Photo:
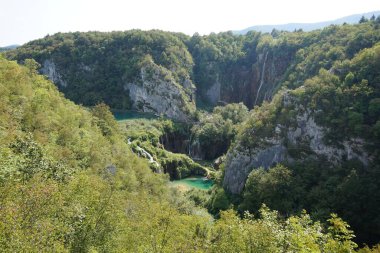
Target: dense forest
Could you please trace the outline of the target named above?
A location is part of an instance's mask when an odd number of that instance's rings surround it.
[[[23,68],[0,57],[1,103],[1,187],[0,238],[1,252],[67,252],[121,252],[239,252],[243,251],[258,252],[278,252],[286,250],[298,251],[303,250],[340,252],[353,250],[357,246],[352,240],[353,234],[348,225],[334,214],[329,219],[330,226],[326,229],[318,222],[313,222],[308,214],[304,213],[299,216],[292,216],[284,220],[274,211],[262,206],[259,219],[248,213],[242,219],[232,210],[220,213],[221,217],[216,221],[204,210],[197,207],[177,192],[166,187],[167,179],[164,174],[153,173],[145,161],[133,154],[123,139],[117,124],[106,105],[98,105],[89,110],[76,105],[65,99],[49,81],[36,73],[36,61],[27,60]]]
[[[369,48],[378,42],[380,38],[379,30],[380,18],[370,21],[365,21],[356,25],[329,26],[323,29],[310,32],[297,31],[293,32],[284,32],[273,30],[271,34],[252,31],[244,35],[235,35],[230,32],[202,36],[195,34],[190,37],[182,34],[158,31],[150,31],[146,32],[138,30],[106,33],[98,32],[78,33],[60,33],[30,42],[6,54],[8,58],[22,62],[25,58],[33,58],[42,65],[41,71],[54,81],[70,100],[89,107],[103,101],[113,109],[129,109],[133,107],[128,92],[128,83],[142,83],[140,74],[142,66],[150,59],[164,70],[166,77],[182,87],[185,94],[191,95],[192,88],[196,88],[198,107],[203,107],[221,102],[230,103],[243,102],[249,108],[271,98],[282,87],[295,88],[303,84],[305,80],[318,74],[321,68],[330,70],[335,62],[350,59],[363,48]],[[193,85],[187,85],[186,79],[192,81]]]
[[[3,251],[150,252],[378,252],[380,239],[380,49],[380,17],[369,20],[363,19],[356,25],[335,25],[309,32],[299,30],[288,32],[274,30],[270,33],[249,32],[245,35],[235,35],[231,32],[203,36],[157,31],[60,33],[36,40],[2,54],[0,68],[0,247]],[[182,192],[169,186],[169,180],[181,179],[191,175],[203,175],[213,179],[214,185],[209,191],[193,190]],[[155,114],[154,118],[116,122],[110,110],[132,110]],[[145,159],[143,152],[147,152],[152,159]]]

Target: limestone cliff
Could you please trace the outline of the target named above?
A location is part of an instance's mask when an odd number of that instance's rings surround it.
[[[264,148],[259,148],[251,150],[240,146],[241,145],[237,146],[228,152],[226,158],[225,177],[224,175],[223,185],[228,191],[234,194],[239,194],[243,189],[247,178],[249,174],[253,169],[261,167],[267,168],[274,164],[278,163],[282,161],[286,158],[286,148],[282,145],[281,141],[275,141],[277,142]]]
[[[328,144],[324,142],[328,128],[318,125],[315,120],[315,113],[309,109],[305,108],[294,99],[288,92],[284,92],[281,96],[281,109],[291,108],[297,113],[289,120],[290,124],[284,125],[280,124],[275,120],[271,130],[269,129],[270,134],[258,138],[254,144],[249,144],[245,143],[242,137],[227,153],[225,165],[225,174],[223,182],[223,187],[233,194],[238,194],[242,192],[247,178],[251,171],[260,167],[268,168],[278,163],[285,162],[291,163],[297,160],[301,160],[307,157],[323,157],[333,164],[337,165],[345,160],[358,160],[363,164],[367,166],[372,159],[365,149],[365,140],[358,138],[348,138],[333,144]],[[254,133],[256,129],[249,129],[246,131]]]
[[[218,103],[234,103],[243,102],[248,108],[252,108],[256,105],[260,105],[264,101],[268,101],[272,98],[285,75],[287,69],[294,56],[292,52],[284,53],[280,55],[269,49],[257,54],[257,55],[253,60],[243,64],[233,64],[221,69],[215,69],[209,72],[217,73],[209,76],[213,80],[208,87],[208,89],[199,91],[201,97],[204,97],[210,104],[215,105]],[[213,68],[212,64],[209,68]]]
[[[129,96],[132,102],[132,108],[140,111],[153,113],[159,115],[163,115],[167,117],[178,121],[185,122],[190,121],[192,117],[191,115],[195,110],[195,103],[193,99],[193,86],[190,80],[186,79],[183,86],[177,83],[169,70],[157,65],[153,62],[149,62],[141,68],[140,77],[142,79],[132,83],[126,83],[124,86],[125,91],[129,93]]]
[[[221,98],[221,93],[220,95],[221,89],[221,84],[219,79],[219,75],[217,75],[214,83],[206,92],[206,96],[210,103],[214,105],[215,105],[219,102]]]
[[[46,59],[43,63],[41,70],[41,73],[45,75],[54,83],[59,86],[63,87],[67,87],[67,83],[62,77],[62,75],[58,69],[56,65],[52,59]]]
[[[129,96],[129,99],[132,103],[132,109],[143,112],[147,112],[165,116],[172,119],[184,122],[189,122],[192,118],[192,114],[195,110],[195,86],[189,78],[185,79],[181,85],[177,80],[173,77],[171,71],[164,68],[151,61],[141,67],[140,75],[135,82],[129,82],[124,84],[124,88],[125,96]],[[41,73],[45,75],[60,88],[64,89],[73,84],[65,79],[63,74],[53,59],[47,59],[42,63]],[[80,71],[88,73],[92,71],[91,67],[81,63],[78,68]]]

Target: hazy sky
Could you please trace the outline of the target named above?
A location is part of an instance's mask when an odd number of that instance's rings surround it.
[[[380,0],[241,0],[116,0],[0,0],[0,47],[12,44],[22,44],[28,41],[59,32],[99,30],[99,31],[126,30],[136,28],[145,30],[150,29],[158,29],[185,33],[191,35],[196,32],[203,34],[231,30],[240,30],[253,25],[268,24],[278,24],[296,22],[313,22],[330,20],[353,14],[363,13],[372,11],[380,10]]]

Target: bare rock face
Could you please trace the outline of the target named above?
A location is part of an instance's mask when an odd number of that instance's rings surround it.
[[[235,103],[242,102],[249,108],[259,105],[264,101],[270,101],[278,88],[278,86],[283,79],[287,69],[294,56],[294,53],[286,53],[279,55],[269,50],[265,50],[260,53],[248,64],[244,64],[238,63],[222,69],[219,69],[212,64],[208,66],[210,74],[206,89],[198,91],[203,98],[209,103],[216,106],[219,102],[228,103]]]
[[[192,84],[190,80],[185,80],[184,83],[185,87],[181,86],[172,76],[170,71],[151,62],[141,68],[140,77],[142,79],[133,83],[128,83],[124,85],[124,89],[129,92],[129,96],[132,102],[132,107],[139,111],[153,113],[157,115],[162,115],[175,120],[183,122],[187,122],[192,120],[192,114],[195,110],[194,92]]]
[[[215,82],[211,87],[207,90],[206,95],[208,99],[211,103],[211,104],[215,105],[219,102],[220,98],[221,83],[220,83],[219,79],[219,75],[217,75]]]
[[[229,150],[226,156],[225,169],[225,174],[223,184],[225,189],[234,194],[238,194],[242,192],[247,178],[251,171],[260,167],[268,168],[285,161],[290,163],[303,157],[295,157],[291,155],[291,149],[299,153],[303,150],[307,150],[306,156],[323,157],[333,164],[338,165],[343,161],[355,159],[361,161],[363,165],[368,165],[372,159],[366,151],[364,147],[366,143],[363,139],[355,138],[348,138],[337,143],[329,145],[324,142],[324,137],[328,130],[326,127],[321,126],[316,123],[313,112],[296,103],[289,94],[284,93],[282,103],[282,107],[293,106],[297,112],[293,123],[289,126],[283,126],[277,123],[272,132],[272,136],[268,136],[261,139],[255,147],[247,147],[238,142],[233,148]]]
[[[57,85],[61,86],[62,87],[67,87],[67,85],[66,81],[63,80],[62,76],[59,72],[53,60],[46,59],[44,62],[41,69],[41,73],[45,75],[53,82]]]
[[[358,138],[351,138],[347,140],[342,140],[340,147],[328,145],[325,144],[323,140],[327,129],[320,126],[316,124],[314,117],[310,116],[310,111],[307,110],[301,114],[297,115],[297,127],[286,129],[287,133],[287,138],[290,143],[295,146],[301,143],[308,143],[309,147],[315,154],[325,156],[331,163],[338,164],[344,159],[350,160],[355,159],[361,161],[364,165],[368,165],[370,159],[364,149],[365,140]]]
[[[283,161],[286,157],[286,148],[280,143],[272,145],[266,148],[251,150],[238,146],[232,150],[227,153],[226,161],[225,174],[223,184],[224,188],[230,192],[234,194],[239,194],[243,189],[247,178],[251,171],[255,168],[263,167],[267,168],[275,164]]]
[[[170,70],[158,65],[152,61],[143,65],[140,71],[140,76],[132,83],[128,83],[124,85],[124,90],[129,93],[130,100],[132,101],[132,108],[139,111],[152,113],[158,115],[163,115],[174,120],[185,122],[192,121],[192,115],[195,110],[195,93],[196,89],[190,78],[183,80],[181,85],[173,76]],[[41,72],[45,75],[58,86],[64,88],[68,87],[68,83],[64,78],[56,63],[51,59],[46,59],[42,65]],[[90,74],[94,69],[81,63],[78,68],[85,72]]]

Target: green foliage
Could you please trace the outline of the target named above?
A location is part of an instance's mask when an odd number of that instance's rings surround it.
[[[97,105],[92,108],[92,113],[97,119],[96,118],[95,123],[101,130],[103,135],[106,136],[111,136],[115,134],[116,133],[113,133],[118,131],[118,125],[115,120],[113,115],[110,111],[110,109],[106,104],[102,103]]]
[[[203,114],[200,118],[200,122],[192,127],[191,130],[192,139],[194,143],[199,143],[205,159],[208,160],[214,159],[224,154],[234,139],[237,133],[237,126],[244,121],[248,114],[248,110],[246,106],[241,103],[238,104],[229,104],[225,106],[219,106],[214,108],[212,114]]]
[[[348,220],[358,236],[360,242],[366,241],[367,242],[376,243],[380,224],[376,221],[379,210],[379,203],[377,199],[380,192],[376,182],[379,180],[379,169],[376,165],[367,169],[358,163],[350,162],[341,167],[331,165],[331,163],[308,159],[297,163],[288,164],[287,168],[282,165],[278,165],[268,170],[260,169],[256,169],[251,172],[246,182],[239,210],[243,211],[248,210],[253,213],[257,213],[262,203],[266,204],[272,209],[276,209],[283,215],[288,216],[292,214],[301,212],[302,209],[310,210],[313,219],[322,220],[326,220],[331,212],[339,212],[345,220]],[[372,211],[364,211],[368,209]]]
[[[329,213],[336,212],[349,222],[357,234],[357,242],[378,243],[380,224],[378,220],[379,207],[378,197],[380,192],[376,184],[379,177],[379,108],[378,100],[380,95],[378,63],[379,55],[379,43],[372,47],[365,49],[356,54],[351,60],[337,61],[332,68],[337,70],[329,71],[322,68],[314,77],[305,80],[302,86],[293,90],[281,90],[270,103],[264,103],[250,112],[250,116],[241,127],[237,137],[237,142],[248,150],[266,147],[268,139],[284,140],[289,156],[296,161],[287,163],[287,169],[280,166],[267,170],[255,168],[247,179],[239,209],[257,213],[261,204],[266,203],[269,207],[280,211],[280,213],[287,216],[294,213],[298,213],[303,209],[310,211],[313,218],[323,220],[327,219]],[[293,131],[301,126],[295,124],[298,117],[303,117],[306,111],[308,117],[313,117],[324,133],[323,144],[343,149],[343,141],[358,139],[366,143],[364,150],[370,158],[368,165],[354,159],[346,161],[347,157],[343,157],[339,163],[330,162],[312,151],[308,142],[293,144],[288,140],[287,131]]]
[[[380,245],[378,245],[374,246],[373,248],[371,248],[367,246],[365,246],[365,247],[358,250],[359,253],[376,253],[380,252]]]
[[[347,223],[330,212],[336,212],[351,224],[361,242],[377,243],[379,236],[379,175],[380,105],[379,101],[380,67],[380,37],[377,18],[354,25],[332,26],[313,32],[274,32],[270,35],[251,32],[244,36],[236,36],[229,32],[204,36],[195,35],[190,38],[182,34],[148,31],[71,33],[49,36],[6,53],[7,57],[24,62],[25,68],[0,58],[0,248],[6,252],[85,252],[90,251],[113,252],[354,252],[353,233]],[[206,158],[212,159],[226,152],[231,143],[237,142],[249,150],[267,145],[266,137],[282,137],[276,127],[292,127],[298,115],[306,109],[326,131],[326,140],[334,146],[349,138],[361,138],[369,144],[365,147],[373,161],[366,167],[356,161],[344,161],[340,164],[332,164],[321,159],[309,159],[310,149],[293,156],[295,162],[286,166],[278,165],[268,170],[260,169],[252,171],[246,183],[239,210],[248,210],[262,218],[255,218],[248,212],[242,219],[233,211],[222,211],[218,220],[213,221],[205,211],[194,206],[194,202],[206,207],[218,216],[219,210],[226,210],[239,201],[220,188],[214,188],[211,196],[189,192],[190,201],[167,187],[167,177],[152,173],[147,162],[131,152],[143,148],[174,178],[208,171],[185,155],[171,153],[162,148],[163,139],[192,134],[206,152]],[[221,94],[229,101],[242,101],[253,107],[252,93],[240,95],[241,87],[252,82],[252,71],[257,69],[263,54],[272,60],[272,71],[276,71],[273,90],[285,87],[292,90],[281,89],[271,102],[265,102],[248,113],[242,103],[215,108],[212,114],[199,115],[201,122],[190,129],[166,120],[127,122],[125,132],[120,131],[108,108],[130,109],[129,95],[124,90],[125,83],[139,81],[141,67],[153,62],[160,68],[163,79],[174,79],[177,84],[183,84],[185,79],[192,78],[197,85],[198,93],[205,99],[206,91],[216,82],[221,82]],[[63,79],[71,85],[58,87],[73,101],[94,107],[87,110],[64,99],[54,86],[36,71],[47,60],[53,60]],[[310,218],[329,221],[330,225],[327,229]],[[261,206],[264,202],[287,220],[278,218],[278,213]],[[306,214],[302,209],[310,210],[311,215]],[[370,252],[368,247],[361,252]]]
[[[209,172],[207,168],[195,162],[185,154],[178,153],[174,153],[164,149],[163,143],[165,143],[173,136],[175,141],[180,141],[180,136],[183,136],[187,134],[186,125],[179,123],[174,123],[170,120],[164,119],[138,119],[134,120],[128,120],[120,122],[126,142],[130,142],[132,149],[137,154],[141,148],[148,152],[158,164],[152,163],[151,166],[154,171],[160,171],[169,174],[171,180],[184,178],[193,175],[199,175],[206,176]],[[188,151],[178,148],[184,153]]]
[[[221,219],[214,223],[209,215],[167,187],[167,180],[164,176],[152,173],[147,164],[131,152],[106,105],[100,104],[88,111],[64,99],[51,83],[26,68],[0,58],[0,102],[0,177],[0,247],[3,252],[230,252],[249,249],[253,252],[280,250],[284,250],[281,229],[285,223],[277,218],[275,213],[263,208],[262,219],[254,219],[247,214],[247,218],[240,220],[232,210],[221,214]],[[163,128],[171,132],[175,128],[170,121],[156,121],[157,126],[146,134],[158,139]],[[222,191],[218,191],[213,200],[213,208],[224,209],[228,207],[227,195]],[[335,245],[347,237],[331,237],[330,244]],[[149,140],[145,135],[138,141]],[[302,227],[297,233],[309,228]],[[338,230],[338,235],[347,232]],[[330,239],[328,230],[325,234]]]
[[[54,62],[58,72],[67,85],[67,87],[62,86],[62,83],[57,83],[58,87],[64,92],[66,97],[79,104],[91,106],[104,102],[114,109],[127,109],[131,107],[128,93],[124,89],[124,83],[141,81],[140,74],[141,68],[149,59],[167,71],[178,83],[183,84],[186,79],[190,78],[193,65],[193,60],[181,38],[175,34],[153,30],[148,32],[137,30],[133,30],[125,32],[118,32],[104,33],[98,32],[78,33],[60,33],[27,43],[16,51],[9,51],[7,57],[22,62],[28,58],[33,58],[43,66],[48,61]]]
[[[294,212],[294,204],[299,201],[300,195],[296,192],[297,190],[296,183],[291,171],[282,165],[277,165],[276,167],[270,168],[267,172],[262,168],[253,170],[250,174],[245,185],[243,199],[240,209],[243,210],[258,210],[261,206],[263,202],[272,208],[281,212],[282,213],[290,213]]]
[[[227,195],[224,190],[225,189],[219,188],[217,188],[213,193],[211,198],[210,200],[209,209],[212,213],[216,214],[221,210],[226,210],[230,208],[230,201]]]
[[[211,192],[211,190],[205,191],[206,190],[196,189],[195,188],[187,191],[185,193],[186,198],[187,198],[192,201],[198,206],[205,207],[203,208],[208,208],[210,204]]]
[[[362,16],[360,20],[359,19],[359,23],[363,23],[368,22],[368,19],[363,16]]]
[[[260,210],[261,219],[255,219],[250,213],[245,213],[245,219],[240,219],[232,210],[226,211],[221,213],[221,217],[216,223],[211,235],[213,243],[211,247],[211,252],[354,252],[357,245],[350,240],[352,231],[348,230],[347,225],[338,218],[334,217],[329,221],[333,221],[333,226],[329,228],[329,232],[325,233],[320,223],[312,221],[309,215],[305,213],[299,216],[294,216],[290,217],[284,221],[278,218],[277,212],[271,211],[264,205]],[[337,224],[340,223],[338,231],[343,237],[336,237],[333,231]]]
[[[265,102],[259,107],[255,107],[250,113],[245,122],[241,125],[238,133],[237,138],[244,147],[252,148],[257,147],[264,145],[263,141],[263,137],[273,134],[276,125],[276,121],[279,120],[279,123],[289,126],[292,122],[294,116],[296,116],[292,112],[291,108],[281,108],[283,93],[278,93],[273,99],[271,103]]]
[[[380,112],[380,98],[374,98],[369,101],[368,112],[370,117],[377,118],[375,117],[379,118]]]
[[[0,146],[0,207],[0,247],[4,252],[25,251],[29,252],[102,251],[108,252],[117,248],[122,234],[125,241],[134,236],[129,232],[121,232],[138,219],[127,217],[125,213],[127,203],[132,207],[149,202],[155,205],[169,202],[169,197],[164,177],[153,174],[146,163],[132,154],[119,131],[116,123],[105,105],[99,105],[92,109],[92,113],[64,99],[52,84],[26,67],[21,67],[14,63],[0,58],[0,84],[1,94],[0,127],[1,131]],[[168,209],[178,213],[174,207]],[[135,244],[135,249],[141,247]]]
[[[358,136],[372,140],[376,140],[372,134],[375,130],[375,124],[379,117],[377,109],[377,101],[379,94],[378,79],[380,75],[377,59],[380,58],[379,44],[373,47],[362,51],[355,56],[352,60],[337,64],[337,67],[342,67],[342,72],[336,75],[329,73],[325,70],[321,70],[318,75],[310,79],[306,80],[302,97],[295,96],[302,101],[303,105],[316,111],[319,111],[316,116],[318,123],[328,127],[330,132],[328,134],[330,140],[341,140],[350,136]]]
[[[331,69],[335,63],[346,59],[350,59],[362,49],[369,48],[376,44],[380,39],[379,30],[374,21],[354,25],[332,26],[323,29],[310,32],[278,32],[273,35],[251,32],[243,36],[235,36],[229,33],[212,34],[208,36],[195,35],[186,43],[194,59],[194,79],[202,101],[206,104],[208,103],[207,92],[215,83],[221,83],[221,100],[229,102],[243,101],[249,107],[254,107],[254,102],[251,91],[247,93],[247,85],[252,89],[252,84],[258,82],[251,79],[259,75],[256,70],[261,71],[259,64],[264,64],[260,60],[265,53],[268,57],[268,62],[272,65],[264,71],[271,71],[267,78],[267,87],[263,87],[264,91],[273,94],[272,89],[276,90],[282,86],[293,88],[301,86],[305,80],[317,74],[321,68]],[[260,97],[259,102],[264,99]]]
[[[38,69],[42,66],[34,60],[32,59],[25,59],[24,64],[29,70],[30,74],[36,74],[38,73]]]
[[[214,108],[213,113],[214,114],[220,114],[224,120],[231,120],[234,125],[241,123],[245,120],[248,115],[248,108],[242,103],[240,103],[236,104],[232,103],[225,106],[218,106]]]
[[[262,90],[266,95],[259,94],[258,103],[271,98],[280,87],[296,88],[302,86],[304,81],[318,74],[321,68],[340,72],[341,68],[334,68],[335,64],[352,58],[363,49],[373,47],[380,39],[379,27],[375,19],[355,25],[330,26],[323,29],[310,32],[277,32],[272,35],[253,32],[238,36],[230,32],[201,36],[194,34],[191,38],[183,34],[165,32],[154,30],[145,32],[138,30],[123,32],[102,33],[98,32],[78,33],[59,33],[29,43],[6,53],[7,57],[21,62],[31,57],[43,66],[46,60],[53,61],[58,72],[67,85],[57,84],[69,99],[82,104],[91,106],[104,102],[114,109],[127,109],[132,106],[128,93],[123,89],[126,83],[140,83],[140,68],[151,61],[165,71],[164,79],[172,77],[177,83],[183,86],[186,79],[192,79],[196,85],[198,105],[206,106],[213,102],[212,107],[217,101],[209,101],[207,91],[216,83],[220,83],[220,99],[227,102],[243,102],[250,108],[254,106],[258,80],[263,62],[263,56],[267,55],[268,60],[267,69],[263,71],[267,79]],[[188,88],[184,87],[184,92],[188,94]],[[371,65],[376,72],[376,65]]]

